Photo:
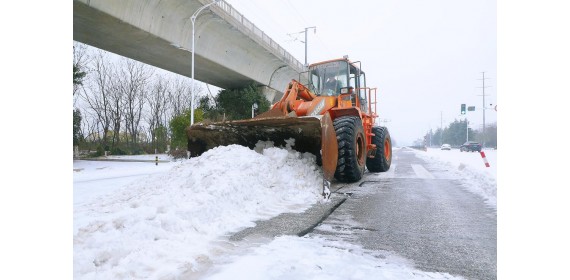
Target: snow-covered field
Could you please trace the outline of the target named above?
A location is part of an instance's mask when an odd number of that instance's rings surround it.
[[[236,145],[214,148],[197,158],[157,164],[148,163],[96,161],[74,161],[73,274],[76,279],[327,279],[451,279],[450,275],[416,270],[406,260],[396,257],[380,257],[353,244],[316,238],[284,236],[247,244],[228,242],[227,235],[243,228],[253,226],[256,220],[267,219],[285,212],[301,212],[316,203],[329,203],[321,198],[321,169],[315,165],[314,156],[264,144],[257,148],[258,152]],[[449,169],[472,191],[481,195],[492,205],[496,205],[496,151],[485,151],[491,167],[486,169],[479,153],[461,153],[457,150],[447,151],[430,149],[426,152],[416,151],[417,155]],[[152,155],[138,158],[154,159]]]

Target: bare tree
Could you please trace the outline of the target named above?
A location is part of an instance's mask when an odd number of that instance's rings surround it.
[[[134,146],[138,143],[137,135],[139,135],[140,121],[141,123],[143,109],[146,99],[148,90],[148,86],[153,73],[152,69],[146,65],[136,61],[124,58],[121,61],[119,73],[117,81],[118,82],[117,86],[122,98],[126,133],[127,137],[126,141]]]
[[[148,107],[148,111],[146,115],[146,119],[148,124],[149,133],[151,137],[151,140],[156,147],[158,139],[157,140],[159,128],[163,127],[166,128],[165,118],[169,104],[168,89],[168,82],[163,76],[158,76],[151,88],[151,92],[147,97]]]
[[[82,126],[81,124],[82,135],[85,135],[85,139],[92,142],[95,141],[100,141],[101,139],[100,134],[97,132],[99,131],[98,126],[98,122],[96,117],[93,117],[88,114],[84,114],[85,118],[82,118]]]
[[[195,90],[194,98],[195,99],[191,100],[191,104],[195,104],[194,108],[197,108],[197,105],[199,105],[200,99],[203,95],[203,92],[202,83],[198,83],[197,85],[196,83]],[[191,97],[192,87],[190,87],[188,93],[189,97],[190,95]],[[189,109],[190,107],[190,103],[188,107]]]
[[[181,115],[186,110],[190,107],[190,97],[191,99],[190,92],[190,85],[187,80],[180,77],[181,76],[177,76],[172,79],[170,92],[171,110],[171,114],[174,116]]]
[[[87,75],[84,81],[84,86],[74,86],[74,96],[80,96],[77,101],[84,117],[80,122],[85,126],[80,128],[82,133],[91,140],[95,139],[103,145],[114,147],[119,143],[124,142],[134,148],[143,141],[151,142],[156,144],[157,139],[161,144],[161,149],[168,140],[169,132],[169,123],[173,117],[183,114],[190,108],[190,104],[198,104],[201,94],[195,94],[195,100],[191,100],[191,83],[187,78],[176,75],[164,75],[159,73],[155,76],[154,68],[132,60],[124,58],[115,63],[110,53],[100,50],[92,51],[89,46],[74,42],[74,66],[83,65]],[[196,92],[201,93],[203,87],[201,83],[196,83]]]
[[[109,59],[106,53],[102,51],[97,51],[94,57],[90,71],[90,77],[89,90],[85,90],[81,91],[81,96],[90,110],[93,112],[97,121],[97,125],[102,131],[103,136],[99,138],[105,146],[108,142],[108,137],[111,125],[111,121],[110,110],[111,102],[109,98],[112,86],[111,82],[112,72],[109,66]]]
[[[111,85],[108,92],[109,106],[109,115],[111,119],[111,123],[113,131],[111,145],[112,147],[116,147],[120,142],[121,125],[124,118],[124,109],[123,92],[121,89],[121,74],[119,69],[115,65],[111,65]]]
[[[88,64],[90,59],[87,50],[87,45],[79,43],[74,41],[73,46],[73,63],[74,73],[73,94],[74,98],[79,89],[82,85],[82,77],[78,77],[79,80],[76,81],[75,73],[76,71],[81,72],[85,72],[86,74]],[[75,99],[74,102],[75,104]]]

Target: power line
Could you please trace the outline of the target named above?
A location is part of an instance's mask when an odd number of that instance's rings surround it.
[[[315,36],[317,39],[321,44],[324,48],[325,50],[328,54],[328,56],[332,58],[333,52],[329,49],[328,45],[324,43],[320,37],[321,36],[319,36],[315,34]]]
[[[308,23],[308,22],[296,8],[289,0],[286,0],[286,3],[293,9],[295,13],[294,14],[306,25],[304,26],[309,26],[312,25]],[[322,40],[319,35],[314,34],[316,35],[314,36],[326,51],[329,55],[329,56],[332,55],[332,52],[328,47]],[[304,31],[302,31],[298,33],[304,33]],[[291,33],[294,34],[296,33]]]
[[[274,29],[278,29],[277,32],[279,34],[284,34],[287,29],[282,26],[278,21],[272,20],[273,17],[262,16],[260,17],[253,17],[257,20],[263,21],[264,27],[260,28],[259,23],[251,22],[259,28],[264,32],[271,31],[269,30],[262,30],[266,28],[265,27]],[[240,9],[244,9],[249,12],[253,15],[259,14],[264,15],[271,15],[272,13],[266,10],[263,5],[258,5],[249,1],[240,1]],[[248,20],[252,19],[242,13]],[[277,34],[272,34],[271,38],[272,37]],[[273,3],[275,2],[270,2]],[[271,9],[274,10],[276,9]]]
[[[289,6],[296,12],[294,14],[299,17],[299,20],[300,18],[302,22],[303,20],[304,25],[309,25],[309,24],[304,18],[302,15],[289,0],[286,0],[286,3],[290,5]]]
[[[302,31],[298,32],[290,33],[285,34],[291,38],[291,40],[287,42],[292,42],[299,41],[303,43],[305,42],[303,41],[302,41],[298,38],[298,34],[299,35],[305,32],[306,31]],[[295,35],[295,37],[292,36]]]

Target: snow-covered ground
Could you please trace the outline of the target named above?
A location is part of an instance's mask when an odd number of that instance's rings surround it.
[[[242,146],[217,147],[194,159],[156,165],[149,163],[141,169],[162,168],[147,176],[134,176],[135,180],[125,185],[114,184],[113,179],[121,169],[129,175],[139,172],[140,163],[77,161],[74,165],[74,184],[76,201],[74,209],[74,273],[77,278],[87,279],[142,278],[159,279],[174,277],[188,270],[198,270],[204,258],[209,258],[211,243],[224,234],[254,225],[255,220],[270,218],[283,212],[299,212],[320,201],[319,188],[321,181],[313,155],[304,156],[296,152],[275,148],[264,149],[263,155]],[[108,179],[99,181],[108,192],[102,195],[99,191],[89,200],[86,194],[96,189],[93,179],[97,174]],[[126,178],[120,178],[122,184]]]
[[[478,152],[461,152],[457,149],[447,150],[442,150],[438,148],[428,148],[427,152],[416,151],[416,155],[426,160],[430,161],[430,163],[440,167],[446,168],[462,182],[462,185],[470,191],[483,197],[488,204],[496,209],[497,201],[497,150],[486,149],[482,151],[486,159],[490,166],[486,166],[481,154]]]
[[[311,237],[284,236],[246,244],[228,242],[227,234],[254,225],[255,220],[268,219],[284,212],[301,212],[317,203],[329,203],[321,198],[321,171],[312,155],[274,147],[262,142],[256,151],[235,145],[215,148],[196,158],[157,164],[152,163],[93,161],[74,161],[73,270],[74,279],[364,279],[452,279],[451,275],[416,270],[407,260],[394,256],[381,257],[354,244]],[[479,153],[461,153],[457,150],[447,151],[430,149],[426,152],[416,151],[417,155],[449,169],[469,189],[481,195],[492,205],[496,205],[496,151],[485,151],[492,168],[485,168]],[[153,155],[138,158],[155,159]]]

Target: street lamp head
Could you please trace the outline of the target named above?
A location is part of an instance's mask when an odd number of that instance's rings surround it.
[[[214,0],[214,1],[208,4],[204,5],[194,12],[195,13],[191,16],[191,20],[193,24],[194,23],[197,17],[200,12],[214,4],[218,3],[219,2],[223,0]]]

